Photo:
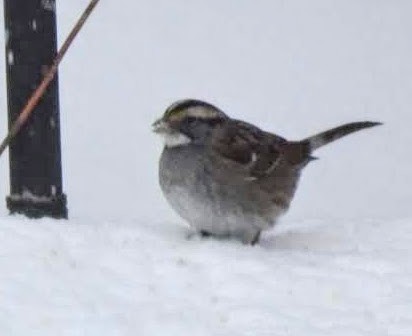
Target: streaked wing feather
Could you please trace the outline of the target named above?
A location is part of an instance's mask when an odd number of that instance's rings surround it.
[[[222,157],[231,161],[245,174],[245,178],[250,180],[264,176],[269,172],[279,157],[280,153],[280,148],[286,141],[285,139],[263,131],[256,127],[242,121],[231,120],[216,128],[211,145],[213,152],[217,153]]]

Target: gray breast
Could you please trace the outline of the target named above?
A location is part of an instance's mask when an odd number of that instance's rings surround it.
[[[159,176],[160,185],[165,196],[169,203],[176,212],[192,226],[199,230],[205,230],[211,226],[209,222],[217,223],[218,210],[219,205],[214,194],[215,187],[206,171],[203,154],[203,149],[199,146],[180,146],[182,147],[165,148],[160,159]]]
[[[244,236],[246,232],[266,229],[272,226],[277,218],[286,210],[284,206],[278,206],[273,200],[273,193],[265,191],[254,182],[250,182],[242,184],[231,183],[229,178],[226,184],[216,180],[211,170],[202,146],[182,146],[171,148],[165,148],[160,159],[159,178],[162,190],[169,203],[178,214],[197,230],[203,230],[218,235],[231,235]]]

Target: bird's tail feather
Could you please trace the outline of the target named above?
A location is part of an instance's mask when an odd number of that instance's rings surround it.
[[[293,142],[289,142],[284,150],[284,154],[290,163],[297,164],[306,163],[317,158],[312,156],[313,151],[319,148],[343,137],[357,131],[380,125],[383,123],[366,121],[364,122],[355,122],[342,125],[317,134],[300,141]]]
[[[360,131],[360,130],[377,126],[383,124],[379,122],[375,122],[366,121],[362,122],[356,122],[345,124],[312,136],[299,142],[307,145],[310,153],[321,147],[341,138],[354,132]]]

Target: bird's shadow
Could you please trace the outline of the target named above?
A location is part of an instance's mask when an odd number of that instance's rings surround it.
[[[266,250],[284,251],[310,251],[319,253],[326,252],[332,252],[347,251],[356,248],[356,244],[353,240],[352,234],[342,227],[338,228],[334,225],[329,226],[325,225],[303,227],[299,225],[297,227],[277,229],[273,231],[262,234],[260,240],[253,246],[248,246],[259,248]],[[181,232],[187,241],[210,242],[217,241],[231,243],[238,244],[246,246],[236,238],[224,237],[218,237],[210,235],[204,236],[195,231],[183,227]]]
[[[320,228],[314,228],[302,230],[296,229],[295,230],[291,229],[286,231],[278,232],[273,232],[263,235],[258,245],[265,249],[272,250],[286,250],[303,251],[326,252],[347,250],[351,246],[347,242],[351,240],[343,234],[324,227]]]

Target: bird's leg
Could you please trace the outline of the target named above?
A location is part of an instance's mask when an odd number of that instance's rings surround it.
[[[258,242],[260,238],[261,230],[252,230],[254,231],[249,231],[245,232],[241,238],[242,238],[242,242],[245,244],[249,244],[253,246],[254,245]]]
[[[250,244],[253,246],[254,245],[259,242],[260,237],[261,233],[261,231],[259,230],[257,231],[256,232],[256,233],[253,239]]]
[[[212,236],[212,234],[206,231],[202,230],[198,231],[191,231],[187,234],[186,238],[189,240],[190,240],[194,237],[199,236],[202,238],[207,238],[211,236]]]
[[[200,230],[199,233],[202,238],[207,238],[211,236],[211,233],[207,232],[209,231]]]

